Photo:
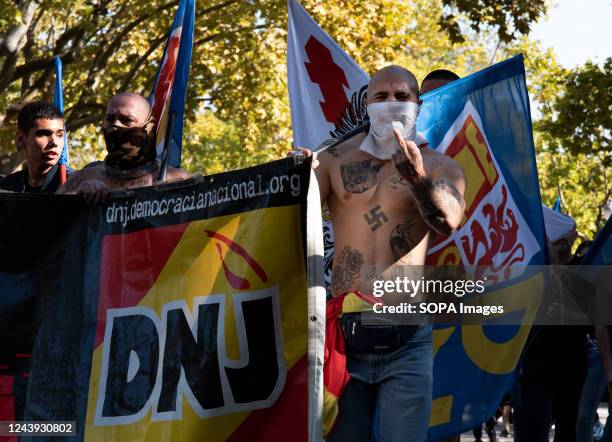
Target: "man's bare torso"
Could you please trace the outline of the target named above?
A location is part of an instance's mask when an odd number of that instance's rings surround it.
[[[332,278],[332,292],[334,296],[357,290],[367,293],[371,290],[373,279],[392,279],[408,265],[423,265],[433,232],[423,219],[406,181],[402,178],[391,160],[379,160],[357,149],[365,135],[359,135],[319,156],[319,162],[329,175],[329,192],[328,205],[331,213],[335,239]],[[421,151],[426,172],[451,159],[426,147]]]
[[[117,191],[141,187],[150,186],[158,183],[159,169],[136,178],[126,179],[114,176],[108,173],[105,169],[104,164],[98,164],[86,168],[74,173],[68,181],[60,190],[61,193],[68,193],[75,192],[82,182],[95,180],[101,182],[108,187],[109,191]],[[167,173],[167,181],[171,181],[188,178],[190,176],[182,170],[169,167]]]

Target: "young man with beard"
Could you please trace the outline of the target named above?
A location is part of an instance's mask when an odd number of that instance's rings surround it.
[[[332,293],[335,298],[350,292],[371,294],[372,280],[393,279],[401,266],[423,266],[433,233],[450,234],[460,225],[464,212],[463,194],[466,184],[463,171],[456,162],[442,154],[416,145],[416,120],[420,105],[418,84],[412,72],[397,66],[389,66],[378,71],[371,79],[367,93],[367,108],[371,126],[367,134],[360,134],[318,156],[318,165],[315,169],[322,201],[329,204],[335,236],[335,256],[332,273]],[[431,408],[433,365],[431,325],[363,325],[359,314],[343,314],[340,318],[346,342],[347,368],[351,377],[340,399],[339,414],[328,441],[371,441],[376,403],[379,407],[380,440],[420,442],[426,439]],[[387,304],[403,300],[386,295],[381,300]]]
[[[60,177],[58,163],[64,144],[65,128],[63,114],[53,106],[44,102],[35,102],[25,105],[18,114],[18,127],[15,140],[16,147],[24,152],[26,163],[21,170],[10,174],[0,179],[0,189],[22,193],[54,193],[60,187]]]
[[[102,128],[108,154],[103,162],[94,163],[75,173],[71,177],[61,189],[59,193],[75,193],[83,196],[89,203],[100,203],[107,197],[109,192],[153,185],[157,183],[160,169],[160,161],[156,158],[155,135],[155,123],[150,104],[144,97],[134,93],[122,92],[109,100]],[[169,167],[167,173],[167,181],[189,178],[188,174],[181,169]]]

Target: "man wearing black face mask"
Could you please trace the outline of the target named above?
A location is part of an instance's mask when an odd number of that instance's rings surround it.
[[[156,158],[155,135],[155,123],[149,102],[142,96],[128,92],[121,92],[109,101],[102,129],[108,154],[103,162],[95,163],[73,174],[61,189],[59,193],[75,193],[82,196],[90,203],[98,203],[104,200],[110,192],[156,184],[161,162]],[[167,181],[183,179],[190,176],[182,170],[169,167],[167,173]]]

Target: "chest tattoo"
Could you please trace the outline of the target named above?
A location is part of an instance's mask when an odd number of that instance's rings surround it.
[[[377,184],[378,180],[377,175],[384,165],[385,164],[372,164],[373,160],[367,160],[363,161],[354,161],[343,164],[340,165],[341,176],[345,190],[350,193],[363,193],[370,189]]]

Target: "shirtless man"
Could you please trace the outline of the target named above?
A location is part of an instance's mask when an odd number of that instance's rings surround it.
[[[149,102],[143,97],[134,93],[122,92],[109,100],[102,129],[108,154],[103,162],[94,163],[73,174],[61,189],[59,193],[75,193],[82,196],[90,203],[100,203],[107,197],[109,192],[153,185],[157,182],[161,163],[156,157],[155,138],[155,122]],[[181,169],[169,167],[167,173],[167,181],[189,178],[188,174]]]
[[[421,149],[414,143],[419,102],[418,83],[412,73],[398,66],[389,66],[378,71],[371,80],[366,94],[371,126],[369,134],[361,134],[318,156],[318,165],[315,170],[322,200],[329,204],[335,236],[335,256],[332,273],[332,292],[335,297],[351,291],[370,293],[373,278],[389,278],[386,271],[404,265],[424,265],[430,240],[435,233],[449,234],[459,226],[464,213],[463,195],[466,183],[463,171],[456,162],[442,154],[425,147]],[[361,326],[358,313],[341,317],[347,345],[347,366],[351,378],[341,398],[337,423],[327,441],[371,441],[376,403],[380,408],[380,439],[386,441],[425,441],[431,408],[433,366],[431,326]],[[389,346],[371,345],[382,340],[389,340]],[[361,337],[358,343],[351,341],[356,336]]]

